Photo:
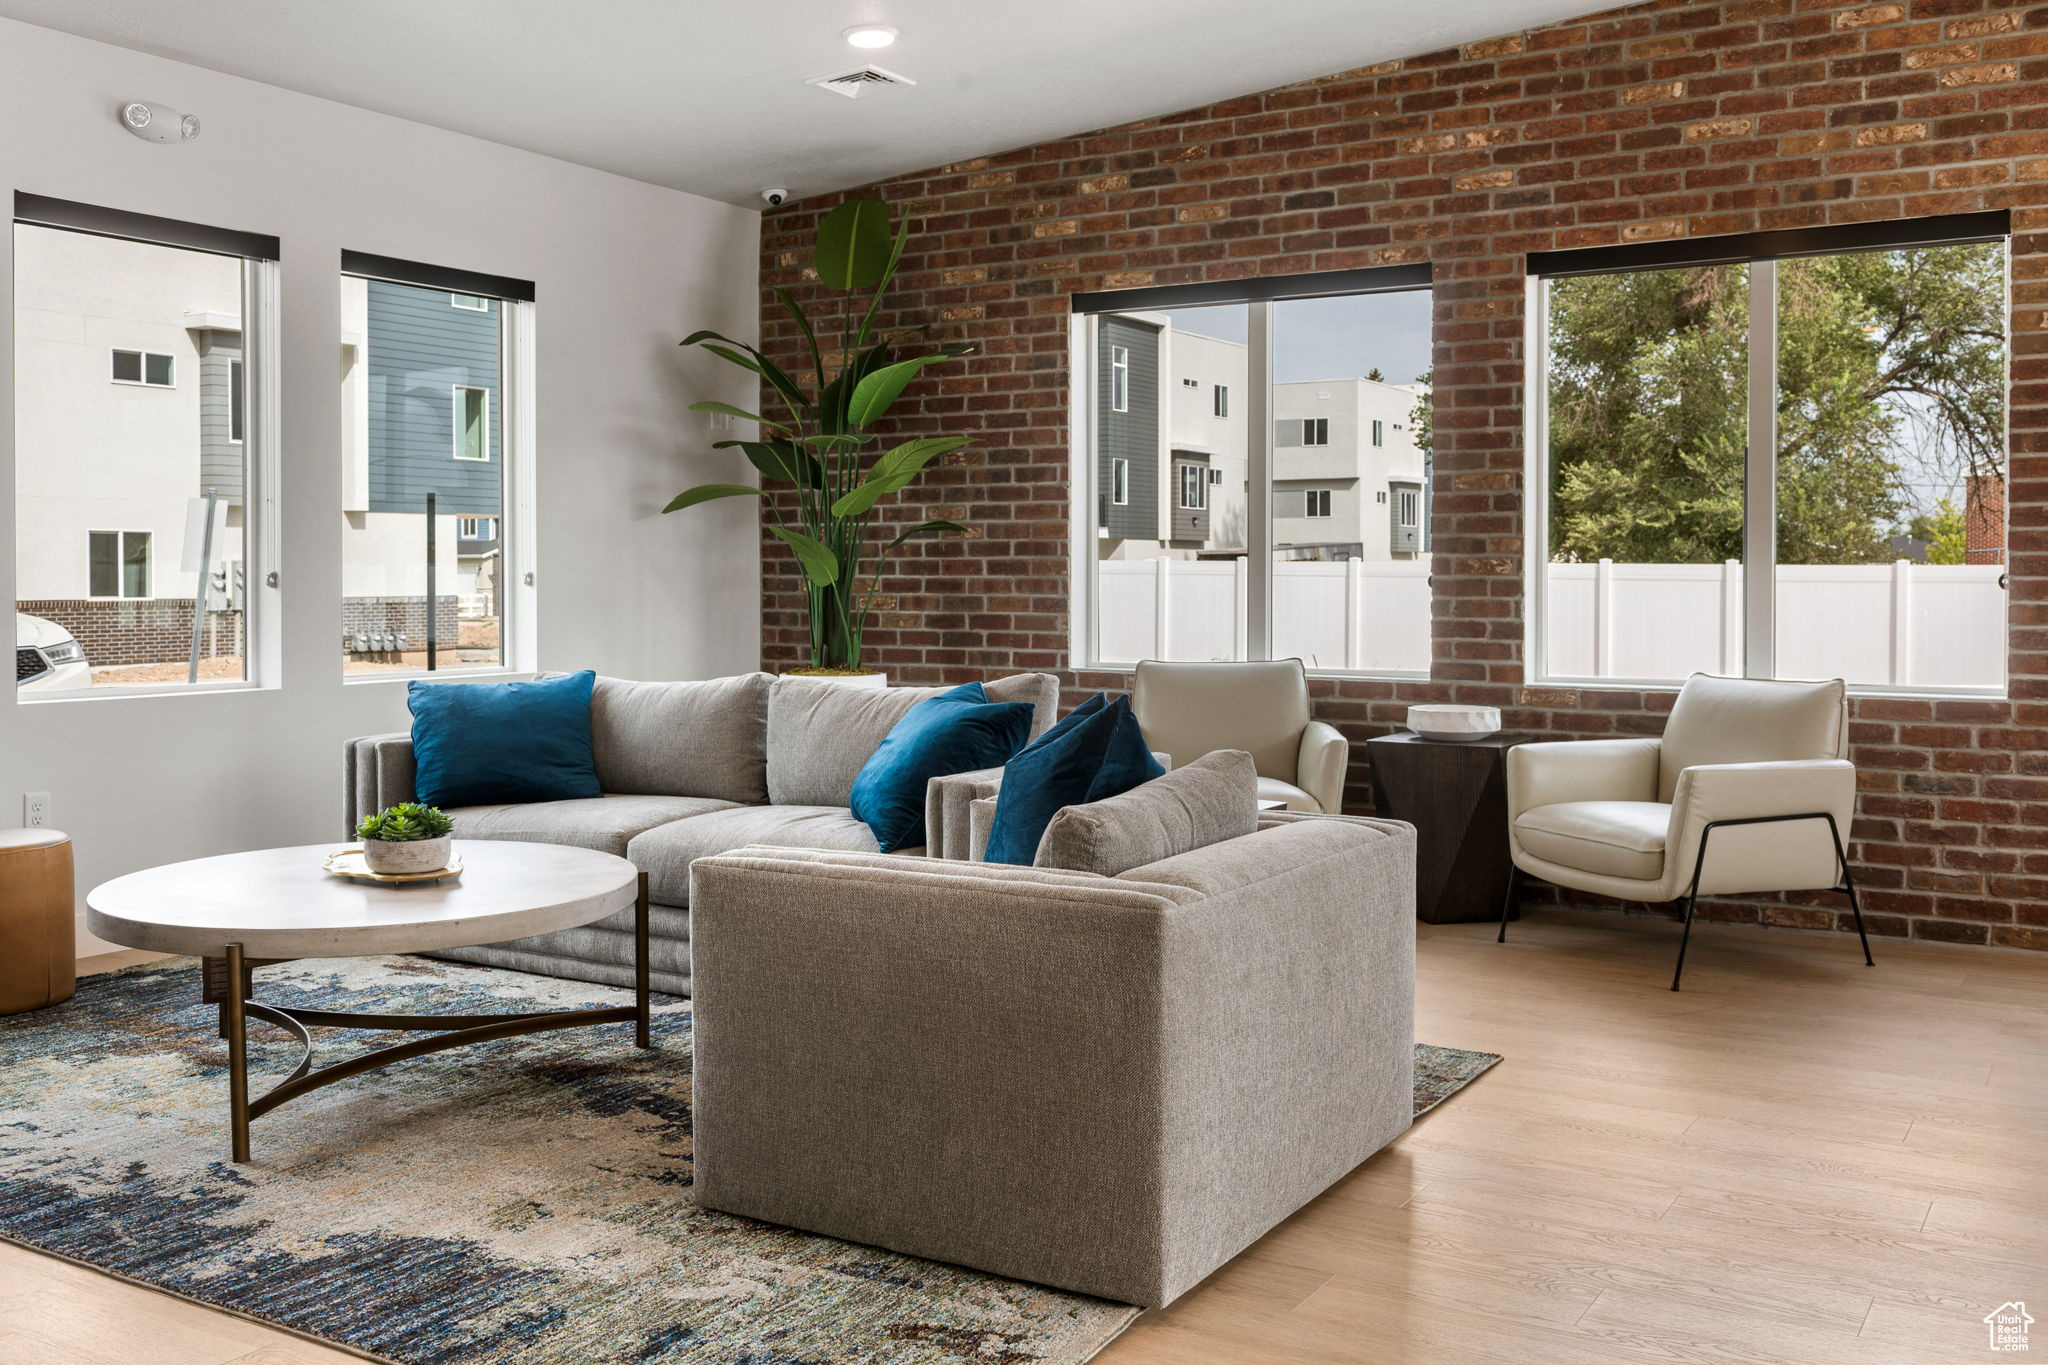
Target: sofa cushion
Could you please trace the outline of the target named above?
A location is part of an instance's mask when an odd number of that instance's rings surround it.
[[[981,683],[968,683],[916,704],[898,722],[859,771],[851,789],[850,813],[871,828],[885,853],[927,844],[926,806],[931,779],[1001,767],[1023,746],[1030,730],[1033,707],[1024,703],[990,703]]]
[[[1257,826],[1257,774],[1249,752],[1221,749],[1119,795],[1100,801],[1064,807],[1054,814],[1038,844],[1034,866],[1112,875],[1224,841],[1252,834]]]
[[[1524,850],[1539,859],[1598,875],[1653,881],[1661,878],[1672,807],[1664,803],[1636,801],[1585,801],[1538,806],[1524,812],[1515,822],[1515,835]]]
[[[591,701],[592,748],[596,771],[604,792],[716,798],[739,803],[759,803],[767,800],[766,751],[767,698],[771,675],[753,674],[691,682],[639,682],[599,677]]]
[[[1056,726],[1006,765],[985,858],[989,862],[1031,866],[1048,823],[1061,807],[1108,799],[1166,772],[1152,755],[1125,695],[1109,701],[1093,697],[1076,709],[1081,718]]]
[[[623,855],[635,835],[676,820],[731,808],[735,803],[708,798],[632,795],[608,795],[592,799],[450,808],[445,812],[455,821],[454,836],[459,839],[510,840],[572,845]]]
[[[638,835],[628,844],[625,855],[649,875],[652,902],[678,906],[688,904],[689,864],[700,857],[728,852],[752,844],[874,853],[881,851],[874,833],[844,807],[813,805],[771,805],[722,810],[675,821]]]
[[[592,763],[591,700],[595,675],[588,670],[548,680],[501,683],[450,683],[414,681],[407,686],[416,764],[414,787],[418,802],[447,808],[495,803],[544,802],[600,797],[603,791]]]
[[[785,675],[770,686],[767,711],[766,781],[769,801],[777,805],[849,806],[853,782],[865,763],[904,715],[919,702],[946,693],[951,687],[867,687]],[[1050,675],[1022,673],[983,684],[989,702],[1034,702],[1033,734],[1044,728],[1057,695]]]

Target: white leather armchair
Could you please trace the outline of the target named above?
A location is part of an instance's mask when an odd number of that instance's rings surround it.
[[[1242,749],[1254,757],[1260,800],[1283,800],[1288,811],[1340,814],[1348,759],[1348,741],[1334,727],[1311,719],[1304,667],[1299,659],[1249,662],[1142,662],[1137,665],[1132,693],[1132,709],[1152,749],[1171,755],[1173,767],[1183,766],[1216,749]]]
[[[1629,901],[1684,901],[1684,927],[1672,989],[1677,990],[1698,895],[1828,889],[1847,893],[1868,964],[1871,959],[1844,845],[1853,815],[1857,779],[1847,755],[1845,685],[1839,680],[1817,683],[1732,679],[1695,674],[1683,686],[1662,737],[1517,745],[1506,754],[1509,836],[1514,872],[1502,911],[1501,942],[1525,873],[1562,886]]]

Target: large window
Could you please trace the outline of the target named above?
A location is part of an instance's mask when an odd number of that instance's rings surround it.
[[[342,658],[351,677],[504,666],[523,574],[515,581],[507,555],[518,550],[520,520],[515,514],[523,440],[514,381],[531,286],[467,276],[464,289],[451,289],[446,270],[350,254],[341,283],[344,440]]]
[[[1756,234],[1728,259],[1636,263],[1627,253],[1558,253],[1538,259],[1537,346],[1544,376],[1540,424],[1541,473],[1538,674],[1557,680],[1677,681],[1693,671],[1783,679],[1839,677],[1871,689],[2001,691],[2006,644],[2005,537],[2006,247],[1996,225],[1970,219],[1866,225],[1832,233]]]
[[[1299,657],[1315,671],[1424,674],[1430,665],[1429,567],[1420,536],[1401,536],[1377,496],[1396,478],[1424,484],[1430,456],[1414,416],[1427,409],[1431,335],[1428,271],[1418,267],[1080,296],[1076,301],[1077,520],[1086,534],[1088,570],[1076,585],[1076,657],[1112,667],[1148,658],[1199,660]]]
[[[13,232],[14,409],[18,696],[24,700],[56,699],[102,691],[241,685],[261,679],[272,527],[266,511],[274,483],[258,398],[264,392],[266,324],[275,294],[275,239],[17,194]]]

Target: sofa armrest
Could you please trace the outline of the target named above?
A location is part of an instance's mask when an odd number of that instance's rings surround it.
[[[390,806],[415,800],[415,756],[409,732],[348,739],[345,749],[344,791],[345,838],[353,838],[358,821]]]
[[[926,800],[926,856],[941,859],[966,860],[977,857],[971,850],[969,807],[973,801],[994,796],[999,789],[1003,769],[993,768],[933,778],[928,782]]]
[[[1656,801],[1661,742],[1655,738],[1620,739],[1519,744],[1507,750],[1507,801],[1510,826],[1523,812],[1545,805],[1597,800]]]
[[[1325,814],[1341,814],[1348,763],[1349,743],[1335,727],[1321,721],[1311,721],[1304,730],[1299,748],[1296,785],[1316,799]]]
[[[1856,794],[1855,767],[1848,759],[1816,759],[1691,766],[1680,771],[1673,796],[1671,822],[1667,836],[1667,877],[1679,895],[1689,887],[1707,826],[1713,822],[1824,813],[1832,817],[1846,853]],[[1840,864],[1825,821],[1816,819],[1726,826],[1715,830],[1708,843],[1706,862],[1701,867],[1701,894],[1830,889],[1840,885]]]

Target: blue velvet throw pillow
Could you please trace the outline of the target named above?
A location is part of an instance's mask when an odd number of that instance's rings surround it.
[[[1016,754],[1030,733],[1034,707],[1030,702],[990,703],[980,682],[966,684],[916,703],[896,724],[857,774],[851,789],[851,814],[869,826],[883,852],[923,846],[927,841],[925,792],[931,778],[1002,766]]]
[[[1032,866],[1039,843],[1053,816],[1063,807],[1108,799],[1164,774],[1165,770],[1153,756],[1125,696],[1109,700],[1097,693],[1006,765],[985,857],[987,862]]]
[[[526,803],[602,797],[592,755],[591,709],[595,672],[587,670],[551,680],[495,684],[410,682],[408,692],[416,766],[415,800],[439,807]]]

